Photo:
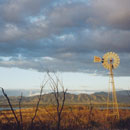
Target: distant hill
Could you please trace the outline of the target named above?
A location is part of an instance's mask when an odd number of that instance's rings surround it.
[[[107,95],[107,93],[105,92],[97,92],[93,94],[73,94],[67,93],[66,96],[66,103],[69,104],[83,104],[90,103],[90,101],[93,103],[106,103]],[[117,94],[117,99],[119,103],[130,103],[130,97],[128,95],[126,90],[122,91],[118,91]],[[42,95],[42,103],[49,104],[54,103],[55,101],[54,94],[52,93],[48,93],[50,94],[46,94]],[[37,102],[38,98],[38,96],[30,96],[28,97],[23,97],[23,104],[33,104]],[[16,103],[14,104],[18,103],[20,97],[16,96],[10,96],[10,99],[13,104]],[[4,104],[8,104],[7,103],[6,99],[2,96],[0,96],[0,105]],[[62,93],[60,93],[60,96],[62,96]]]
[[[5,89],[5,93],[6,92],[8,96],[20,96],[22,92],[24,95],[25,96],[29,96],[29,95],[31,91],[31,90],[17,89]],[[0,95],[3,95],[2,92],[3,91],[0,91]]]
[[[8,96],[20,96],[22,92],[23,96],[29,96],[38,95],[40,91],[39,89],[5,89],[5,93],[6,92]],[[44,90],[44,93],[48,93],[50,91],[48,90]],[[0,95],[3,95],[2,92],[3,91],[0,91]]]

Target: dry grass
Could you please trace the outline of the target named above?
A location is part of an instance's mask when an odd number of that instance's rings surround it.
[[[127,129],[125,122],[126,121],[129,119],[130,115],[130,110],[120,110],[120,117],[121,121],[124,121],[122,126],[120,126],[118,122],[121,122],[119,121],[113,120],[115,121],[109,120],[111,121],[106,120],[106,110],[92,109],[91,114],[89,108],[85,106],[80,106],[76,105],[78,106],[65,106],[65,107],[62,113],[61,128],[62,129],[67,130],[71,130],[76,129],[76,130],[95,129],[104,129],[104,130],[112,128],[118,128],[124,126],[124,129]],[[56,127],[57,116],[56,111],[56,107],[48,106],[49,107],[44,108],[46,107],[39,108],[37,115],[34,121],[34,129],[55,129]],[[5,128],[10,130],[15,128],[16,126],[14,117],[11,111],[1,111],[0,114],[0,129],[2,130],[2,129],[4,130]],[[32,118],[35,110],[34,108],[29,108],[27,109],[22,109],[23,123],[23,129],[29,129],[31,121]],[[16,110],[16,114],[19,120],[20,120],[19,110]],[[7,127],[8,125],[9,127],[9,128]]]

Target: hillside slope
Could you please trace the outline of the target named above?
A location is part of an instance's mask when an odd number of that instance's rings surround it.
[[[107,93],[105,92],[97,92],[99,93],[89,94],[91,95],[85,94],[73,94],[67,93],[66,96],[66,103],[69,104],[85,104],[90,103],[90,101],[93,103],[106,103],[107,95]],[[117,93],[117,99],[119,103],[130,103],[130,97],[128,96],[126,91],[122,92],[122,91],[118,92]],[[55,102],[54,94],[52,93],[48,93],[50,94],[46,94],[42,95],[42,98],[41,103],[50,104]],[[24,105],[25,104],[35,104],[37,102],[38,98],[38,96],[32,96],[30,97],[23,97],[22,101]],[[19,98],[21,97],[15,96],[10,96],[10,99],[13,104],[17,104],[19,102]],[[3,105],[7,104],[7,103],[6,99],[2,96],[0,96],[0,105],[2,105],[3,103]],[[62,93],[60,93],[60,98],[62,95]]]

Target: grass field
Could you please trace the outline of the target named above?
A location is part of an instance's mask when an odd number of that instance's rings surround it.
[[[64,107],[62,114],[61,124],[60,129],[63,130],[77,130],[96,129],[105,129],[103,130],[110,129],[126,129],[126,130],[130,128],[130,123],[129,125],[130,117],[130,110],[126,109],[121,109],[119,110],[120,116],[120,120],[117,120],[113,118],[107,119],[106,116],[106,110],[102,110],[92,107],[88,108],[88,106],[82,105],[73,105],[69,106],[69,105]],[[0,129],[3,130],[12,130],[19,129],[30,130],[28,129],[41,130],[45,129],[47,130],[52,129],[56,130],[57,118],[57,114],[56,107],[52,106],[46,106],[42,107],[39,107],[39,109],[35,119],[32,127],[31,121],[35,111],[35,108],[31,108],[23,109],[21,110],[22,114],[22,120],[18,109],[15,111],[19,121],[21,120],[21,128],[17,128],[17,125],[14,116],[11,111],[0,111]]]

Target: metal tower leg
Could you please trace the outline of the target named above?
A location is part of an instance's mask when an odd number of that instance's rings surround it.
[[[113,116],[118,119],[119,119],[119,113],[117,100],[115,87],[113,74],[112,67],[113,69],[112,64],[111,62],[110,66],[110,70],[109,68],[110,72],[110,84],[112,87],[112,107],[113,109],[110,113],[110,108],[109,107],[111,103],[110,102],[110,87],[108,91],[107,105],[107,115],[106,113],[107,117]]]

